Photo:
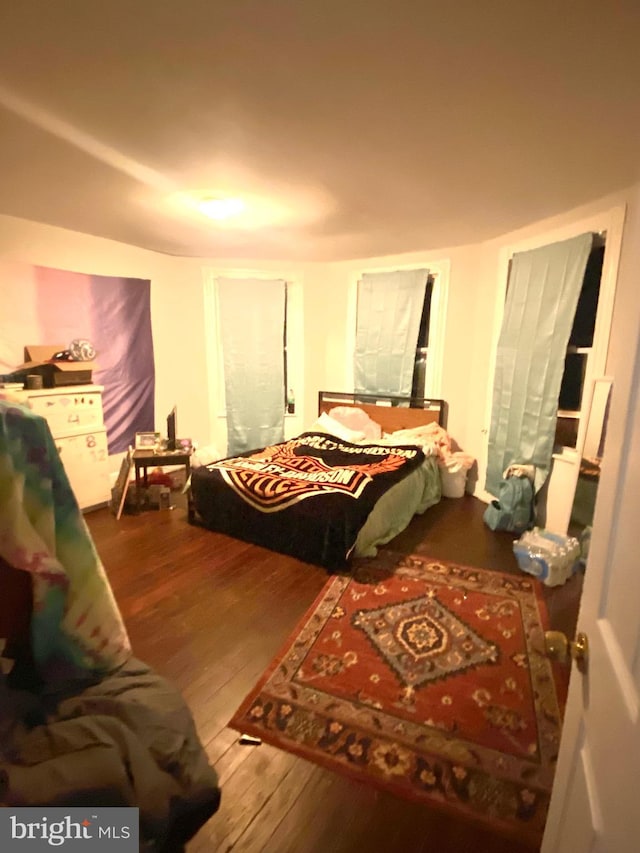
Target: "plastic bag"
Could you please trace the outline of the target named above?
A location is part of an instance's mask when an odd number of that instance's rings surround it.
[[[513,545],[513,549],[520,568],[524,571],[535,576],[548,586],[555,586],[565,583],[578,567],[581,555],[580,543],[577,538],[551,533],[535,526],[531,531],[525,532]]]
[[[457,451],[448,455],[443,461],[439,462],[442,490],[442,496],[450,498],[458,498],[464,496],[467,474],[475,461],[474,457],[461,451]]]

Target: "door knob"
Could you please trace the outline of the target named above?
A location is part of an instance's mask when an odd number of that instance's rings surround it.
[[[570,665],[572,659],[575,661],[578,668],[582,673],[586,672],[588,660],[589,647],[587,635],[582,632],[577,633],[575,640],[569,640],[563,632],[557,631],[545,631],[545,651],[548,657],[561,663]]]

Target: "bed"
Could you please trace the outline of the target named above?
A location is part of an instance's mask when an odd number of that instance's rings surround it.
[[[439,449],[449,441],[444,426],[446,411],[443,400],[320,392],[317,421],[306,431],[288,441],[194,468],[191,479],[195,524],[335,571],[345,568],[352,557],[375,556],[378,548],[403,530],[412,518],[440,500]]]

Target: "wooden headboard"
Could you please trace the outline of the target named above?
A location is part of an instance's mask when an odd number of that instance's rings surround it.
[[[413,428],[435,422],[446,428],[446,403],[442,399],[410,398],[386,395],[381,395],[320,391],[318,397],[318,414],[327,413],[336,406],[345,406],[362,409],[388,433],[401,429]]]

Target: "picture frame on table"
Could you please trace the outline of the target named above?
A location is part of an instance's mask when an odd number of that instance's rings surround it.
[[[153,450],[159,448],[161,441],[161,437],[159,432],[136,432],[135,437],[135,450]]]

